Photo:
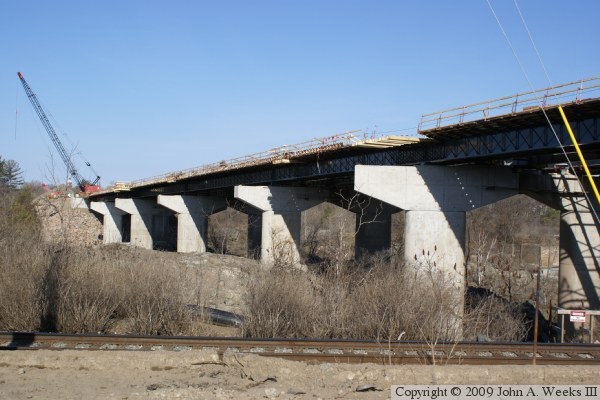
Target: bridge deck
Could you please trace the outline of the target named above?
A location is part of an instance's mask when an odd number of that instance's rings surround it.
[[[313,182],[352,173],[355,165],[410,165],[422,163],[448,164],[470,162],[488,162],[492,159],[498,159],[558,154],[559,147],[570,144],[557,109],[559,104],[563,106],[567,115],[576,125],[576,137],[592,158],[600,158],[600,97],[589,98],[600,91],[600,78],[593,78],[540,90],[424,115],[418,128],[422,138],[399,136],[371,136],[354,131],[317,139],[294,145],[285,145],[255,154],[131,182],[119,182],[113,187],[91,194],[90,198],[105,199],[130,195],[122,192],[136,191],[136,196],[154,196],[158,193],[204,192],[208,190],[222,190],[236,185],[269,184],[302,180]],[[546,115],[552,125],[551,130]]]
[[[225,160],[202,166],[126,183],[127,182],[117,182],[115,186],[96,193],[97,195],[114,192],[127,191],[137,188],[164,183],[172,183],[184,179],[192,178],[219,172],[238,170],[244,168],[265,165],[289,164],[296,162],[304,157],[319,155],[325,156],[330,153],[345,149],[385,149],[419,142],[419,138],[402,136],[365,137],[361,138],[355,131],[313,140],[295,145],[286,145],[263,152],[230,160]]]
[[[513,115],[548,106],[573,103],[577,104],[586,99],[597,97],[600,92],[600,77],[594,77],[566,83],[504,97],[466,105],[422,115],[419,125],[419,133],[431,132],[443,127],[456,126],[471,121],[480,120],[487,121],[499,116]]]
[[[500,131],[518,130],[537,127],[548,123],[544,114],[540,106],[532,106],[518,112],[511,113],[478,120],[454,124],[420,131],[420,134],[432,139],[439,141],[469,136],[483,135]],[[560,104],[564,107],[568,107],[569,109],[568,117],[576,120],[580,120],[597,115],[600,108],[600,98],[595,98]],[[546,113],[552,122],[559,120],[558,105],[544,106]],[[568,106],[577,105],[577,107],[570,107]]]

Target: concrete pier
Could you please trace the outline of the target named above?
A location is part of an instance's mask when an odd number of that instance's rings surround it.
[[[116,207],[114,202],[91,202],[90,205],[91,210],[103,216],[103,244],[121,243],[123,239],[123,215],[126,213]]]
[[[404,260],[410,265],[415,265],[421,271],[438,275],[439,282],[446,282],[456,288],[456,298],[448,299],[455,307],[455,326],[457,337],[462,336],[462,316],[464,312],[464,295],[466,276],[466,211],[486,205],[517,194],[519,185],[518,175],[511,173],[510,169],[477,166],[451,167],[422,165],[420,166],[357,166],[355,172],[355,190],[359,192],[385,202],[406,211],[404,238]]]
[[[165,241],[166,231],[168,227],[167,214],[159,208],[155,201],[147,199],[127,199],[117,198],[115,201],[115,207],[131,215],[130,242],[136,246],[148,249],[153,249],[159,242]]]
[[[523,174],[521,178],[521,192],[551,207],[560,211],[559,265],[558,306],[568,310],[600,310],[600,225],[594,214],[600,212],[600,207],[592,192],[586,177],[581,175],[578,180],[576,175],[570,173],[565,169],[561,173],[543,174]],[[574,337],[577,333],[577,329],[585,324],[577,322],[570,322],[567,317],[564,328],[568,337]],[[586,192],[591,202],[591,206],[585,196]]]
[[[600,309],[600,232],[599,227],[588,207],[581,204],[577,204],[570,210],[561,211],[560,232],[559,290],[559,307],[570,309]]]
[[[300,263],[300,256],[299,251],[301,239],[301,213],[306,210],[326,200],[326,193],[312,188],[257,186],[236,186],[234,190],[234,197],[253,207],[261,212],[260,223],[260,260],[263,265],[271,266],[276,263],[293,265]],[[249,235],[248,242],[256,244],[258,241],[256,237],[257,229],[249,227]],[[257,218],[249,218],[250,222],[256,224]]]
[[[177,252],[206,252],[208,225],[208,216],[223,210],[226,208],[226,201],[222,198],[205,196],[181,195],[175,195],[171,196],[163,195],[159,195],[157,200],[158,204],[175,212],[177,219]]]
[[[544,174],[524,174],[521,178],[521,191],[535,199],[561,212],[559,247],[560,245],[559,273],[558,306],[567,309],[600,309],[600,226],[594,215],[594,211],[598,213],[600,208],[590,188],[586,177],[580,175],[579,182],[576,176],[563,169],[562,173]],[[586,192],[592,203],[591,207],[584,194]]]
[[[407,262],[413,262],[425,253],[429,258],[424,261],[452,275],[458,284],[464,286],[466,231],[465,212],[503,199],[518,194],[518,175],[512,173],[509,168],[480,166],[470,166],[452,167],[421,165],[419,166],[357,166],[355,172],[355,190],[406,211],[404,239],[404,257]]]
[[[599,212],[600,208],[585,177],[581,176],[579,183],[574,175],[565,173],[553,175],[552,179],[555,187],[555,193],[554,197],[559,199],[561,216],[560,227],[559,290],[558,307],[569,309],[600,309],[600,224],[593,214]],[[591,205],[583,194],[587,193],[592,203]]]
[[[465,258],[466,226],[465,212],[417,211],[407,211],[405,215],[404,250],[403,258],[411,262],[418,261],[424,263],[431,263],[436,262],[436,266],[446,271],[464,271]]]

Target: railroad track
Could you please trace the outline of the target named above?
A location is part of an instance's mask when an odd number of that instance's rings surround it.
[[[439,343],[434,346],[425,342],[384,342],[360,340],[296,339],[264,339],[197,337],[139,336],[123,335],[80,335],[12,332],[0,334],[0,350],[24,350],[47,349],[57,350],[72,349],[80,350],[173,351],[207,350],[216,352],[221,358],[227,353],[248,353],[263,356],[317,362],[360,363],[373,363],[390,365],[411,364],[531,364],[533,360],[533,345],[529,343],[477,343],[471,342]],[[600,365],[600,345],[568,344],[558,344],[540,343],[537,348],[536,363],[540,365],[581,364],[591,364]]]

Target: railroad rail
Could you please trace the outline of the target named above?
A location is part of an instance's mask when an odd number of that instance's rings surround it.
[[[77,335],[42,333],[13,332],[0,334],[0,350],[25,350],[46,349],[59,350],[72,349],[76,350],[175,351],[206,350],[216,352],[221,359],[227,354],[237,354],[242,353],[304,361],[342,363],[374,363],[388,365],[417,364],[531,364],[533,360],[533,345],[529,343],[487,343],[465,342],[432,344],[427,342],[308,339],[261,339],[206,337],[184,337],[113,335]],[[580,344],[555,344],[543,343],[538,345],[536,361],[537,365],[571,365],[575,364],[600,365],[600,345]]]

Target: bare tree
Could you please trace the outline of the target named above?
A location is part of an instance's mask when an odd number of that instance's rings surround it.
[[[346,213],[332,213],[327,225],[332,229],[332,234],[329,240],[329,249],[328,253],[330,266],[339,274],[343,265],[348,259],[350,254],[354,254],[353,249],[349,250],[349,244],[356,246],[356,239],[361,229],[367,224],[380,223],[379,218],[383,211],[383,204],[374,200],[355,191],[347,192],[341,190],[336,193],[339,206]]]
[[[247,218],[245,214],[239,210],[244,208],[243,204],[237,200],[232,202],[228,198],[226,201],[227,208],[221,212],[214,213],[215,210],[206,210],[204,215],[209,219],[208,230],[208,247],[216,253],[223,254],[231,254],[241,256],[246,256],[246,235],[244,234],[247,230]]]

